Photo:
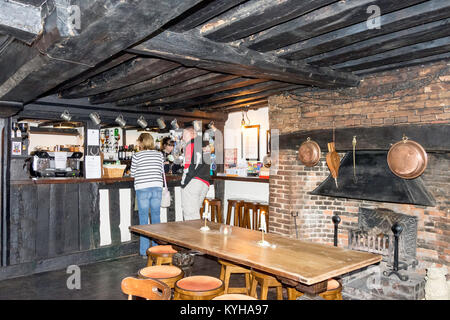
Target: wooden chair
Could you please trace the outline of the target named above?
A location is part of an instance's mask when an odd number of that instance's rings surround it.
[[[318,295],[324,299],[327,300],[343,300],[342,293],[342,284],[338,281],[335,279],[329,279],[327,285],[327,289],[326,291],[319,294]],[[295,300],[299,297],[303,295],[303,293],[299,291],[294,288],[289,287],[288,289],[287,287],[288,296],[288,300]]]
[[[218,261],[221,265],[220,280],[224,281],[224,290],[225,294],[234,293],[239,293],[250,294],[251,274],[251,270],[247,268],[234,264],[224,260],[218,259]],[[245,287],[234,287],[230,288],[229,285],[230,279],[232,274],[245,274]]]
[[[132,277],[127,277],[122,280],[121,286],[122,292],[128,295],[128,300],[132,300],[133,296],[144,298],[148,300],[170,300],[171,293],[171,289],[164,283],[154,279],[139,279]]]
[[[174,300],[210,300],[224,293],[224,285],[223,281],[214,277],[208,276],[190,276],[177,281],[174,288]]]
[[[213,222],[222,223],[222,201],[219,199],[205,199],[203,203],[202,207],[200,210],[200,215],[201,219],[203,219],[203,215],[205,208],[207,202],[210,207],[211,213],[211,221]]]
[[[274,277],[265,273],[260,272],[253,270],[251,271],[252,278],[252,283],[250,292],[250,296],[257,298],[256,289],[258,283],[261,288],[260,300],[267,300],[268,290],[269,288],[274,287],[276,288],[277,296],[277,300],[283,300],[282,288],[282,284]]]
[[[183,270],[176,266],[168,265],[157,265],[143,268],[138,271],[138,277],[144,279],[155,279],[164,283],[173,290],[175,282],[183,278],[184,274]]]
[[[233,224],[235,226],[239,226],[240,224],[240,216],[243,208],[244,202],[242,199],[228,199],[228,206],[227,211],[226,224],[231,225],[231,216],[233,212],[232,210],[234,209],[234,213]]]
[[[170,245],[157,245],[159,246],[154,246],[147,249],[146,253],[148,257],[147,262],[147,266],[160,265],[167,264],[172,265],[172,263],[173,255],[178,252]]]
[[[255,298],[247,295],[241,294],[224,294],[211,299],[214,300],[259,300]]]

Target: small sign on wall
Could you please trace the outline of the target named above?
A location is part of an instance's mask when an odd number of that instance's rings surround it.
[[[20,156],[22,152],[22,142],[20,141],[12,141],[12,155]]]

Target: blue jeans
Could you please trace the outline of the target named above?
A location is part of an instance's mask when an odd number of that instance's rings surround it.
[[[136,195],[138,204],[139,220],[139,224],[143,225],[149,223],[149,208],[151,215],[151,223],[156,224],[160,223],[160,208],[162,196],[162,187],[151,187],[143,189],[136,190]],[[150,246],[150,242],[148,238],[140,235],[140,256],[146,256],[146,251]],[[153,246],[157,245],[153,240],[152,242]]]

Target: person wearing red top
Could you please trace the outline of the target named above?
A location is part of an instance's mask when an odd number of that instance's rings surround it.
[[[196,133],[193,127],[186,127],[183,132],[183,140],[186,144],[184,152],[185,157],[183,177],[181,183],[182,190],[181,194],[182,198],[182,207],[184,220],[189,220],[200,219],[200,209],[202,206],[210,185],[211,181],[209,164],[204,161],[202,149],[202,142],[201,137],[197,137]]]

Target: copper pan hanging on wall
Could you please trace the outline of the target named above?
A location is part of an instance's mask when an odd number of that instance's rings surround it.
[[[413,179],[418,177],[425,171],[427,164],[427,154],[423,147],[418,143],[409,139],[404,135],[402,140],[392,145],[388,153],[387,158],[388,165],[391,171],[400,178],[407,179]]]
[[[300,147],[299,148],[298,157],[301,162],[306,166],[308,167],[312,167],[316,165],[319,161],[320,159],[321,151],[319,145],[308,137],[306,141],[302,143]]]

